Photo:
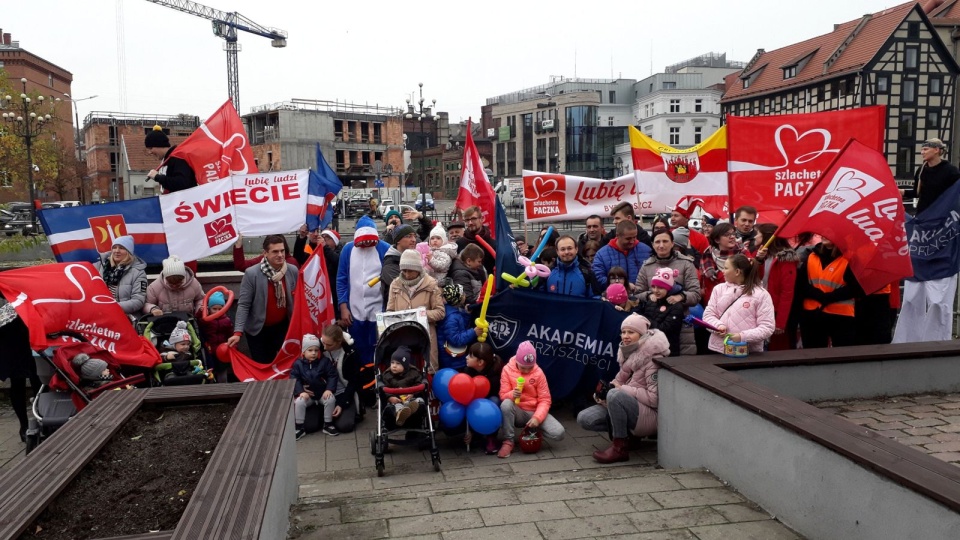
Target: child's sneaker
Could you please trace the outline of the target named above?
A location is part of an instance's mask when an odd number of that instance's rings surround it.
[[[496,436],[490,434],[487,439],[485,450],[485,455],[493,455],[498,453],[498,448]]]
[[[339,435],[340,433],[337,429],[334,424],[330,423],[331,424],[326,424],[323,428],[323,432],[328,435],[335,436]]]
[[[419,409],[420,404],[419,400],[413,400],[405,404],[409,407],[411,414],[411,415],[416,413]]]
[[[403,406],[399,406],[396,415],[396,424],[398,427],[403,425],[410,416],[412,412],[411,408],[405,405],[401,405]]]
[[[510,456],[514,447],[514,442],[509,439],[503,441],[499,451],[497,454],[499,458],[506,458]]]
[[[306,435],[306,431],[301,427],[296,430],[295,434],[296,440],[300,440],[301,439]]]

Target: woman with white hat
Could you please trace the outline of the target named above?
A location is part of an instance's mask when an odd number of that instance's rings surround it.
[[[99,272],[112,295],[126,314],[132,318],[139,317],[144,306],[147,287],[146,263],[135,255],[135,243],[132,236],[126,235],[115,238],[110,252],[100,259],[94,265]]]

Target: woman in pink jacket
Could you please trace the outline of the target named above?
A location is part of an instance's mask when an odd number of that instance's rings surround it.
[[[665,334],[658,330],[650,330],[650,321],[641,315],[631,313],[621,324],[621,341],[618,357],[620,368],[606,396],[593,395],[597,404],[579,412],[577,419],[578,424],[585,429],[596,431],[611,431],[613,444],[605,450],[593,452],[593,457],[600,463],[611,463],[629,460],[628,447],[628,435],[640,437],[651,435],[657,431],[658,386],[657,379],[658,367],[652,359],[670,355],[669,342]]]
[[[760,284],[760,263],[741,254],[737,254],[727,258],[723,272],[725,281],[714,288],[704,313],[703,320],[717,329],[709,338],[709,349],[720,353],[724,352],[724,339],[728,337],[732,342],[748,342],[749,352],[763,352],[765,340],[771,336],[775,329],[775,318],[773,302],[770,295]]]
[[[192,315],[202,306],[205,293],[191,270],[185,266],[183,261],[174,254],[163,261],[163,269],[161,275],[147,287],[144,313],[157,316],[172,312],[185,312]]]
[[[562,424],[549,414],[552,400],[546,376],[536,363],[536,350],[530,341],[525,341],[519,344],[516,354],[501,371],[500,388],[503,442],[497,456],[504,459],[510,456],[514,447],[515,428],[521,426],[533,429],[541,429],[545,437],[560,441],[566,433]],[[519,378],[523,378],[522,388],[518,387]]]

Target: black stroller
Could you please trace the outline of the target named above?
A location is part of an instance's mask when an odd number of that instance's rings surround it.
[[[421,407],[407,421],[402,427],[396,426],[393,414],[384,414],[388,398],[392,395],[414,395],[423,399],[424,403],[430,403],[429,386],[426,375],[426,366],[429,359],[430,335],[424,327],[415,321],[401,321],[393,324],[386,328],[378,339],[374,358],[377,368],[376,378],[377,394],[377,430],[370,433],[370,442],[371,452],[374,456],[378,476],[383,476],[385,469],[384,455],[390,444],[399,445],[415,445],[422,449],[430,448],[432,463],[435,471],[440,471],[441,461],[437,445],[433,423],[428,407]],[[391,355],[400,346],[409,347],[416,362],[416,367],[423,375],[424,383],[411,388],[385,388],[382,382],[382,372],[389,367]],[[404,438],[389,438],[402,430]]]

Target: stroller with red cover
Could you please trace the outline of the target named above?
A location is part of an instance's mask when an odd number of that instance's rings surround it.
[[[26,434],[26,453],[28,454],[37,446],[99,395],[106,391],[144,383],[145,375],[140,373],[127,377],[122,373],[120,364],[107,352],[85,341],[74,341],[49,350],[39,351],[36,360],[38,377],[42,383],[32,403],[32,414]],[[92,388],[83,385],[80,377],[71,360],[80,353],[106,361],[112,379]]]

